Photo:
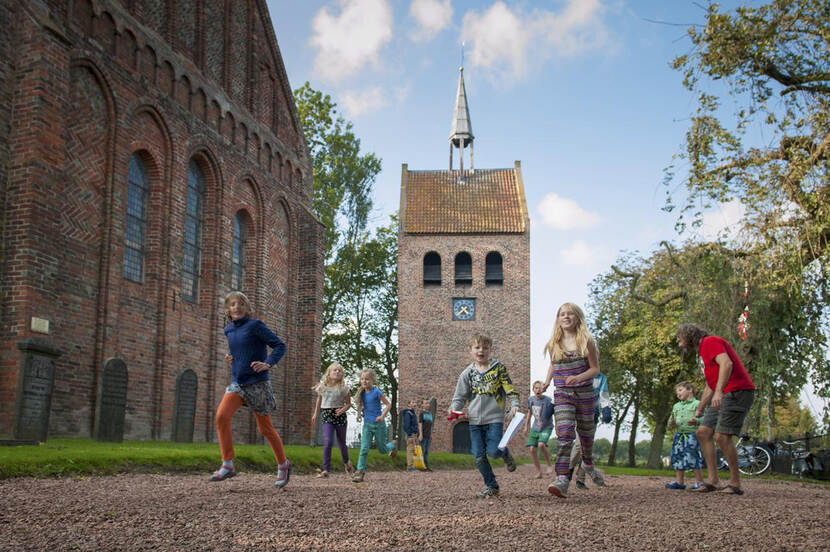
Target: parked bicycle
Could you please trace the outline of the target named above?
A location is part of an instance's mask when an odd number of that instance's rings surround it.
[[[807,442],[804,438],[791,441],[782,440],[781,443],[787,446],[791,457],[792,465],[791,471],[793,475],[797,475],[800,477],[814,477],[822,471],[821,461],[810,452],[807,447]]]
[[[769,450],[755,441],[751,442],[749,434],[742,434],[736,444],[738,460],[738,468],[741,473],[745,475],[752,476],[759,475],[767,471],[771,467],[772,457]],[[729,466],[725,459],[720,456],[718,469],[723,470],[728,470]]]

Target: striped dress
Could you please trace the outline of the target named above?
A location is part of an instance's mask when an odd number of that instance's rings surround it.
[[[555,461],[556,476],[568,476],[570,469],[570,456],[574,441],[578,434],[582,451],[583,462],[588,465],[593,465],[592,454],[595,428],[594,413],[596,399],[591,379],[572,386],[566,385],[565,381],[570,376],[582,374],[590,369],[588,358],[577,352],[566,352],[564,358],[552,362],[553,367],[555,428],[559,447]]]

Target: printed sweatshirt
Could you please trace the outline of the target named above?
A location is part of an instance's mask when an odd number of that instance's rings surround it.
[[[505,399],[509,397],[511,408],[519,408],[519,394],[514,387],[505,366],[497,360],[491,359],[489,369],[483,373],[479,373],[474,362],[467,366],[460,374],[450,409],[461,412],[465,403],[469,401],[468,412],[469,424],[474,425],[483,425],[493,423],[503,423],[505,412]]]

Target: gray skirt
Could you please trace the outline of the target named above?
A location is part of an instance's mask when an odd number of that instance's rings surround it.
[[[276,408],[276,400],[271,382],[268,380],[264,381],[242,386],[236,383],[232,383],[226,388],[225,392],[238,394],[242,397],[244,406],[246,406],[256,413],[265,416],[270,415]]]

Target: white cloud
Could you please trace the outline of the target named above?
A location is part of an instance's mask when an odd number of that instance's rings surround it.
[[[608,256],[608,252],[605,248],[599,247],[592,247],[582,240],[576,240],[569,246],[559,251],[563,263],[568,266],[589,267],[597,265],[603,261]]]
[[[720,237],[725,237],[729,239],[733,239],[737,237],[742,227],[741,222],[745,213],[745,207],[738,199],[734,199],[722,204],[717,209],[707,212],[702,215],[702,224],[699,231],[701,235],[705,240],[712,241],[716,240]]]
[[[544,197],[537,207],[537,211],[540,215],[544,224],[559,230],[563,230],[582,229],[591,227],[597,224],[600,220],[598,215],[593,212],[587,211],[581,207],[573,200],[561,197],[554,193],[550,193]]]
[[[367,112],[384,108],[387,104],[386,98],[380,87],[374,87],[359,91],[347,91],[342,94],[340,98],[340,102],[350,118],[354,119]]]
[[[512,8],[499,1],[481,13],[471,9],[463,17],[461,39],[470,45],[469,64],[488,70],[493,78],[522,78],[527,72],[529,63],[539,64],[550,58],[568,58],[609,47],[613,38],[602,17],[604,7],[600,0],[565,0],[565,6],[559,11],[538,9],[525,13],[518,7]]]
[[[410,7],[410,16],[415,19],[419,26],[409,34],[411,39],[417,41],[431,39],[450,24],[453,12],[451,0],[412,0]]]
[[[368,64],[378,67],[380,50],[392,37],[393,16],[391,7],[388,0],[338,0],[340,11],[339,15],[331,13],[327,8],[321,9],[314,17],[312,23],[313,36],[309,42],[318,50],[313,69],[324,80],[335,82],[355,74]]]

